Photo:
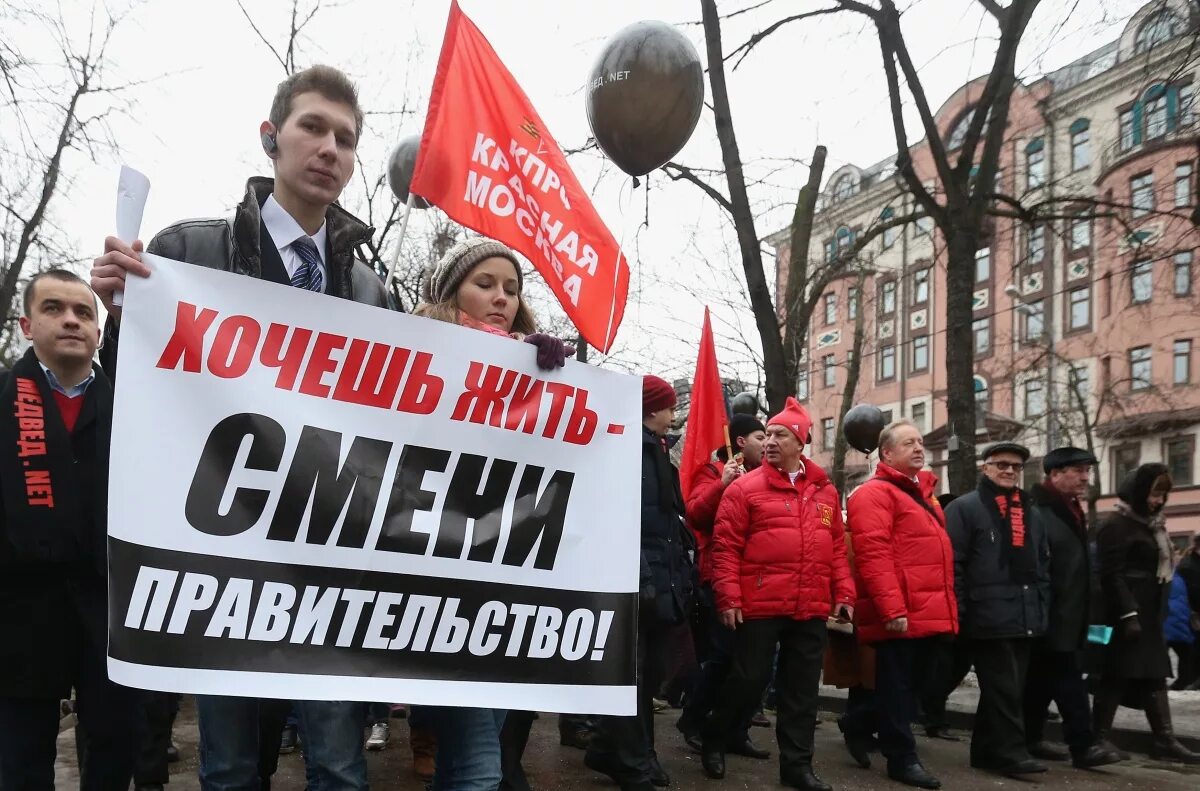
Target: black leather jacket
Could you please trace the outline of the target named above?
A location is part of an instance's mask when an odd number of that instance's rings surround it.
[[[259,278],[262,272],[260,237],[260,206],[273,189],[273,178],[253,177],[248,180],[245,197],[231,218],[211,218],[186,220],[165,228],[154,237],[146,248],[146,252],[179,261]],[[354,256],[356,248],[370,239],[374,230],[334,203],[326,212],[326,229],[330,253],[326,266],[328,274],[327,293],[333,296],[379,307],[388,306],[383,281],[366,263]],[[111,377],[115,372],[115,356],[119,336],[118,325],[110,319],[106,324],[100,361]]]

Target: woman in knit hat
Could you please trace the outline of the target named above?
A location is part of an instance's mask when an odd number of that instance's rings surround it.
[[[504,244],[484,237],[472,237],[458,242],[427,273],[423,288],[424,303],[418,306],[414,314],[524,341],[536,346],[538,367],[547,371],[564,366],[567,355],[575,351],[557,338],[537,332],[533,316],[522,296],[523,278],[516,254]],[[505,728],[506,710],[459,707],[433,707],[421,711],[429,714],[437,739],[436,767],[432,788],[438,791],[456,791],[499,787],[502,779],[501,733],[504,728],[508,750],[503,760],[520,779],[509,777],[509,783],[521,783],[520,758],[532,716],[514,712],[514,728]]]

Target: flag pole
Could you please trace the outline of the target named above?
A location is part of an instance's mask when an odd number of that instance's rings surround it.
[[[734,458],[728,422],[723,426],[724,434],[725,446],[727,453],[727,460],[733,460]]]
[[[385,290],[390,293],[395,277],[399,262],[402,243],[405,236],[410,214],[414,204],[414,194],[410,188],[401,220],[399,234],[385,283]]]

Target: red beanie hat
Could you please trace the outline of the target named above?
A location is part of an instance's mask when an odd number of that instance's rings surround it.
[[[677,397],[674,389],[671,384],[659,377],[652,375],[646,375],[643,379],[643,417],[664,409],[675,406],[677,402]]]
[[[767,425],[779,425],[783,426],[793,433],[803,446],[808,443],[812,421],[804,407],[794,397],[787,397],[784,410],[775,416],[770,418]]]

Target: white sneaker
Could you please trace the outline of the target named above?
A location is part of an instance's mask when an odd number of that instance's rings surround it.
[[[384,721],[372,724],[370,734],[365,745],[365,749],[371,751],[379,751],[383,749],[388,741],[390,734],[390,728],[389,723]]]

